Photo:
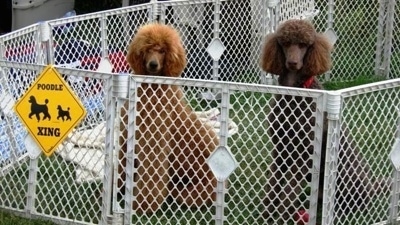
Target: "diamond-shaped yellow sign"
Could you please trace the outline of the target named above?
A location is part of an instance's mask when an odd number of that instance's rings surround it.
[[[86,114],[86,110],[78,98],[73,91],[53,66],[49,65],[44,70],[32,85],[16,104],[15,107],[17,114],[28,129],[30,133],[41,148],[45,155],[49,156],[53,154],[58,145],[63,141],[77,124],[83,119]]]

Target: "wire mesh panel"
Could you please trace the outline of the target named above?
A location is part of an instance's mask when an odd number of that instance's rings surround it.
[[[151,5],[146,5],[129,8],[127,11],[120,9],[85,15],[65,20],[56,20],[49,23],[52,34],[52,41],[55,45],[51,50],[52,59],[56,65],[72,68],[78,68],[88,70],[105,70],[100,66],[103,59],[107,59],[111,65],[111,69],[107,72],[122,73],[128,73],[130,70],[125,60],[127,46],[130,40],[137,28],[151,19],[151,14],[152,10]]]
[[[162,1],[113,10],[103,13],[79,16],[75,19],[64,19],[51,22],[53,37],[58,47],[54,48],[55,63],[60,64],[67,64],[74,67],[96,69],[101,58],[108,57],[114,68],[114,72],[128,72],[129,70],[123,58],[130,39],[140,25],[150,21],[158,20],[176,26],[182,34],[188,54],[189,65],[185,71],[183,77],[253,83],[260,83],[260,71],[258,65],[260,49],[264,36],[274,29],[277,22],[292,18],[312,19],[318,31],[323,32],[330,28],[339,36],[333,54],[334,67],[323,79],[327,81],[346,81],[353,80],[357,77],[374,77],[382,65],[375,65],[377,46],[387,39],[393,39],[392,44],[396,43],[397,33],[386,37],[385,30],[378,30],[391,20],[383,19],[379,21],[378,13],[385,17],[387,10],[386,3],[377,2],[369,4],[349,3],[339,1],[326,4],[318,1],[283,1],[278,4],[279,12],[269,2],[259,1],[208,1]],[[218,60],[214,62],[208,51],[214,38],[219,38],[224,50]],[[275,15],[279,15],[279,21],[275,21]],[[391,63],[394,69],[397,63]],[[397,55],[393,55],[394,61]]]
[[[139,26],[151,21],[159,21],[173,25],[181,32],[188,55],[188,65],[182,77],[201,79],[208,79],[252,83],[260,83],[260,71],[258,66],[259,50],[264,36],[270,28],[265,26],[268,22],[273,20],[274,16],[272,11],[274,7],[268,6],[264,1],[221,1],[206,0],[202,1],[164,1],[151,3],[97,13],[59,20],[50,21],[52,37],[55,47],[51,49],[55,64],[72,67],[95,70],[102,58],[108,58],[113,67],[113,72],[119,73],[130,72],[124,59],[128,43]],[[313,4],[300,1],[296,4],[290,4],[286,3],[281,6],[281,10],[284,14],[282,18],[302,17],[313,11]],[[214,60],[210,54],[213,47],[212,43],[216,38],[220,41],[223,49],[218,60]]]
[[[0,164],[2,168],[1,170],[2,176],[14,168],[19,167],[26,162],[27,156],[27,152],[24,141],[27,133],[23,125],[14,112],[13,108],[16,102],[29,86],[29,85],[36,77],[37,71],[15,68],[6,68],[2,67],[0,70],[0,94],[2,101],[0,105],[0,134],[1,132],[0,141]]]
[[[372,2],[368,4],[361,3],[357,4],[341,1],[339,5],[336,4],[337,9],[340,13],[340,17],[335,18],[335,22],[333,26],[338,35],[339,40],[336,45],[333,57],[335,65],[332,72],[332,78],[333,80],[336,74],[347,74],[347,77],[339,76],[342,80],[353,80],[357,77],[362,76],[369,77],[374,76],[374,59],[378,25],[376,16],[379,8],[379,2]]]
[[[393,1],[348,2],[348,1],[337,0],[326,3],[322,1],[316,1],[315,8],[321,12],[312,19],[318,30],[323,32],[329,29],[333,29],[338,37],[338,41],[335,44],[335,49],[332,54],[334,66],[328,76],[323,77],[325,81],[341,82],[346,81],[350,81],[360,77],[370,79],[384,79],[397,77],[398,72],[396,59],[388,59],[385,63],[385,58],[390,58],[390,52],[397,48],[398,34],[394,29],[397,23],[395,22],[398,15],[398,4]],[[387,68],[392,61],[390,73]],[[395,5],[396,9],[390,9],[390,5]],[[392,55],[396,58],[396,54]]]
[[[44,47],[40,45],[40,32],[38,26],[30,26],[26,28],[9,34],[4,35],[0,38],[1,50],[1,58],[6,60],[11,61],[26,63],[42,63],[46,58]]]
[[[318,187],[318,174],[320,163],[322,135],[319,129],[322,127],[321,100],[324,93],[294,92],[261,86],[257,87],[246,85],[189,80],[169,81],[164,78],[134,77],[131,84],[135,91],[128,94],[129,98],[123,101],[121,119],[122,137],[120,141],[122,151],[118,155],[117,194],[118,207],[130,216],[131,223],[156,224],[161,220],[165,224],[208,224],[224,215],[228,224],[244,223],[260,224],[290,223],[300,219],[295,217],[297,210],[307,210],[315,222]],[[226,190],[223,215],[217,214],[216,208],[219,203],[215,191],[216,187],[215,178],[204,161],[219,144],[225,143],[238,163],[238,167],[225,183]],[[217,93],[222,93],[220,98],[211,101],[197,98],[204,87],[213,87]],[[272,100],[271,93],[277,93],[293,94],[297,98],[285,95]],[[182,110],[182,96],[190,109]],[[224,92],[228,94],[229,98],[222,98]],[[222,123],[226,123],[226,129],[222,129]],[[272,205],[282,203],[278,212],[278,206]],[[276,147],[285,145],[288,149]],[[273,207],[275,211],[265,209]],[[227,142],[220,141],[226,137]]]
[[[318,101],[309,97],[305,98],[300,96],[278,95],[272,100],[271,107],[272,107],[267,119],[268,133],[272,141],[271,162],[268,170],[267,185],[265,186],[266,196],[264,203],[266,207],[264,215],[268,220],[272,220],[274,224],[287,223],[290,221],[298,222],[302,219],[298,215],[305,211],[309,212],[311,223],[316,221],[316,217],[318,185],[319,174],[316,171],[323,171],[320,167],[320,157],[324,155],[324,151],[321,153],[322,139],[323,115]]]
[[[335,206],[331,209],[334,213],[334,218],[330,223],[339,224],[374,224],[386,219],[389,206],[392,181],[391,180],[393,169],[388,156],[392,148],[393,142],[395,138],[398,115],[397,111],[400,103],[399,92],[399,83],[396,81],[388,85],[388,83],[380,84],[364,88],[356,88],[342,93],[343,99],[342,118],[340,122],[340,147],[338,148],[336,188],[335,196]]]
[[[22,168],[29,168],[29,163],[27,153],[25,146],[24,140],[27,133],[25,129],[13,111],[13,107],[16,100],[14,94],[15,90],[10,83],[13,80],[8,80],[7,74],[11,74],[9,70],[2,68],[0,71],[0,94],[2,101],[0,105],[0,179],[1,189],[0,194],[1,198],[0,203],[2,207],[21,211],[25,209],[26,205],[26,199],[28,188],[28,173]]]
[[[106,131],[105,94],[110,91],[107,81],[111,77],[89,74],[80,72],[63,70],[62,74],[67,81],[75,81],[79,80],[82,82],[68,82],[72,89],[83,102],[88,114],[77,128],[72,131],[65,142],[58,146],[54,154],[49,157],[43,156],[36,157],[32,149],[39,149],[34,141],[28,142],[26,128],[21,125],[19,119],[16,119],[12,108],[17,99],[11,99],[10,109],[2,104],[2,110],[12,110],[7,114],[2,112],[1,140],[8,138],[8,143],[1,141],[1,170],[0,174],[1,190],[1,206],[5,208],[11,208],[23,211],[28,211],[33,215],[41,215],[50,219],[80,222],[90,224],[100,223],[102,219],[102,208],[103,185],[105,174],[107,140]],[[43,71],[43,66],[11,64],[1,66],[3,73],[10,73],[13,69],[17,69],[38,75]],[[1,96],[9,96],[12,91],[5,76],[1,76]],[[103,96],[95,103],[90,102],[96,99],[92,96]],[[56,107],[55,103],[49,102],[47,107]],[[92,78],[83,82],[85,77]],[[30,146],[25,147],[25,143]]]
[[[122,107],[114,120],[114,116],[102,114],[88,116],[83,122],[58,149],[54,156],[13,162],[14,167],[5,172],[6,165],[2,163],[2,207],[23,211],[29,209],[31,213],[65,221],[78,221],[84,223],[100,223],[108,215],[103,204],[111,204],[112,197],[105,199],[103,193],[114,191],[113,212],[125,215],[125,222],[135,224],[193,224],[210,223],[224,215],[228,224],[244,223],[259,224],[289,224],[301,221],[301,212],[306,211],[311,224],[321,219],[317,210],[317,203],[323,170],[325,139],[324,104],[326,92],[284,88],[194,80],[169,80],[165,78],[132,77],[128,94],[111,103],[106,99],[109,114],[116,104]],[[338,167],[329,173],[337,173],[334,207],[334,224],[356,224],[361,221],[370,224],[385,220],[384,216],[389,204],[390,187],[391,166],[382,152],[389,151],[396,126],[396,108],[399,104],[398,81],[356,90],[343,91],[344,98],[339,145],[348,147],[339,149]],[[205,161],[220,143],[229,149],[238,166],[224,184],[226,189],[222,192],[215,192],[215,178]],[[110,96],[109,81],[111,74],[94,74],[87,71],[60,69],[61,73],[68,77],[91,77],[102,85],[102,90]],[[196,98],[203,88],[214,88],[221,98],[212,101]],[[85,83],[73,83],[72,87],[81,99],[86,99],[91,86]],[[3,64],[2,69],[17,68],[38,72],[43,67],[7,65]],[[363,214],[361,207],[366,207],[368,202],[368,209],[374,208],[374,213]],[[191,110],[179,106],[181,97],[185,99]],[[116,133],[109,140],[106,135],[107,126]],[[109,171],[114,170],[115,183],[104,168],[108,164]],[[217,214],[216,208],[220,202],[224,210],[222,215]],[[183,89],[169,89],[170,85],[177,85]],[[10,134],[12,139],[17,139],[14,129]],[[110,149],[122,149],[110,154]],[[197,151],[208,147],[209,151]],[[149,151],[137,151],[138,147]]]
[[[162,18],[169,24],[173,24],[181,33],[187,54],[188,65],[182,76],[186,78],[205,79],[214,79],[218,80],[218,77],[213,77],[213,66],[212,59],[207,51],[207,49],[214,35],[213,29],[214,27],[213,17],[215,12],[213,1],[208,1],[198,2],[192,1],[194,2],[186,2],[178,4],[160,2],[161,6],[161,11],[166,14]]]
[[[396,46],[398,34],[396,30],[398,5],[393,1],[379,1],[368,3],[350,3],[338,0],[325,2],[319,1],[280,1],[275,9],[277,3],[266,1],[249,0],[243,1],[232,0],[226,1],[202,0],[204,1],[160,1],[76,17],[51,21],[50,33],[52,38],[50,62],[63,65],[88,69],[97,69],[100,59],[108,57],[112,64],[114,72],[130,72],[123,58],[130,39],[140,25],[150,21],[160,20],[177,26],[184,36],[190,63],[183,77],[254,83],[260,83],[258,64],[259,50],[264,36],[273,29],[277,22],[292,18],[304,18],[312,20],[320,33],[332,28],[338,36],[333,55],[334,67],[323,79],[327,81],[349,81],[361,76],[369,78],[386,73],[386,78],[396,78],[397,64]],[[47,60],[43,55],[45,47],[39,44],[39,26],[34,25],[28,28],[4,36],[2,55],[8,60],[19,60],[32,62]],[[217,63],[213,62],[207,50],[212,40],[216,37],[220,38],[225,49]],[[277,14],[279,21],[274,21]],[[247,74],[243,78],[240,74]],[[388,71],[390,65],[392,71]]]
[[[202,79],[207,79],[251,83],[260,83],[260,72],[258,64],[261,45],[265,34],[271,29],[270,25],[275,17],[273,10],[276,6],[269,6],[265,1],[232,1],[217,1],[169,2],[158,2],[161,6],[161,14],[165,13],[165,22],[172,24],[177,27],[183,35],[185,44],[188,54],[188,67],[185,71],[183,77]],[[301,17],[312,10],[312,3],[307,3],[299,1],[300,8],[295,4],[281,4],[281,11],[290,14],[291,17]],[[215,54],[219,55],[218,59],[214,59],[211,53],[215,46],[215,40],[220,41],[220,46],[223,50]],[[285,18],[289,16],[285,14]]]
[[[46,51],[44,47],[40,43],[40,32],[37,26],[30,26],[23,30],[17,31],[17,32],[5,35],[0,39],[0,48],[1,54],[0,58],[9,61],[25,63],[43,63],[46,59]],[[18,98],[29,86],[35,77],[35,75],[30,71],[15,69],[10,69],[3,72],[3,79],[5,79],[10,91],[9,93],[15,98]]]
[[[315,1],[300,0],[296,0],[294,1],[282,1],[280,4],[280,20],[283,21],[292,18],[311,18],[316,15],[315,14],[315,10],[317,10],[315,7]]]
[[[399,14],[399,4],[396,4],[396,1],[388,1],[381,4],[379,13],[379,32],[384,33],[383,37],[378,38],[378,43],[377,50],[381,50],[382,52],[380,56],[383,58],[381,63],[377,69],[377,73],[382,74],[385,78],[392,79],[398,77],[399,70],[398,65],[399,59],[398,54],[395,53],[398,46],[399,41],[399,32],[397,31],[399,26],[398,20]],[[381,43],[382,47],[379,49]]]
[[[216,199],[215,189],[216,185],[216,180],[206,163],[206,160],[218,145],[218,124],[219,108],[215,102],[196,102],[197,89],[189,86],[170,86],[166,84],[152,84],[151,79],[147,79],[144,84],[140,83],[134,84],[135,92],[129,94],[131,102],[125,102],[121,110],[121,123],[122,135],[120,139],[121,149],[118,155],[118,171],[117,190],[123,198],[117,199],[122,208],[134,210],[131,220],[133,224],[142,223],[146,221],[153,221],[157,223],[162,220],[166,224],[206,224],[211,223],[213,216],[212,204]],[[187,101],[194,106],[193,110],[184,102],[183,88],[187,94]],[[201,211],[192,211],[188,208],[202,207]]]

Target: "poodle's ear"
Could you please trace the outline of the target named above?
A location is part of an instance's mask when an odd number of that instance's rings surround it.
[[[163,74],[173,77],[179,77],[185,68],[187,63],[186,54],[185,50],[180,40],[176,42],[178,43],[174,43],[169,45],[164,59],[164,63]]]
[[[146,74],[146,70],[145,65],[144,56],[142,53],[143,44],[140,38],[135,37],[130,44],[128,48],[128,52],[126,58],[126,59],[134,73],[140,75],[144,75]]]
[[[275,33],[268,35],[264,43],[262,50],[260,61],[261,68],[265,71],[276,75],[280,75],[284,74],[285,66],[285,56],[283,51],[280,45],[279,45],[277,36]]]
[[[323,34],[317,33],[315,41],[309,48],[304,59],[304,63],[302,71],[302,74],[308,74],[312,76],[315,76],[323,74],[331,68],[331,54],[333,46],[332,46],[327,37],[326,38]]]

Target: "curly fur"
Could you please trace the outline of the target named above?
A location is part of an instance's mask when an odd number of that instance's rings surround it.
[[[271,111],[268,117],[268,132],[274,147],[271,153],[272,161],[269,169],[268,182],[265,188],[267,195],[264,200],[265,210],[264,217],[270,218],[275,214],[279,215],[278,223],[285,223],[294,215],[295,211],[305,207],[303,202],[298,199],[303,189],[311,179],[311,171],[313,167],[313,161],[314,147],[312,143],[315,137],[314,129],[316,122],[316,106],[312,98],[306,97],[283,95],[277,95],[270,101]],[[322,74],[330,69],[332,47],[328,40],[321,34],[317,33],[309,21],[292,19],[282,23],[277,30],[266,38],[262,51],[260,64],[264,71],[278,75],[278,85],[302,88],[322,89],[321,84],[314,77]],[[356,192],[346,196],[336,196],[336,205],[340,212],[348,212],[349,208],[359,209],[366,208],[372,195],[377,192],[386,190],[390,187],[385,179],[374,183],[368,181],[372,175],[369,166],[349,137],[350,132],[346,129],[340,141],[339,159],[341,163],[339,168],[338,177],[336,184],[342,189],[352,190],[356,188]],[[325,156],[327,140],[327,120],[325,112],[322,138],[321,161],[321,167],[319,177],[319,204],[322,200]]]
[[[279,26],[276,32],[271,34],[266,38],[261,57],[261,68],[265,71],[279,76],[279,83],[285,83],[286,78],[289,74],[289,70],[287,66],[286,58],[284,49],[289,47],[291,45],[303,45],[308,49],[302,61],[303,65],[300,70],[296,71],[296,84],[286,85],[287,86],[300,87],[310,77],[322,74],[331,68],[331,59],[330,55],[332,50],[332,46],[326,37],[322,34],[316,32],[313,26],[310,22],[303,20],[297,20],[293,19],[285,22]]]
[[[135,133],[136,143],[134,150],[137,157],[135,163],[136,173],[134,177],[136,185],[133,191],[135,198],[132,208],[138,212],[150,213],[157,210],[169,194],[179,203],[185,204],[190,207],[196,207],[213,202],[216,196],[214,192],[216,185],[216,180],[205,161],[219,144],[217,135],[212,128],[201,121],[184,100],[184,94],[180,86],[160,84],[149,84],[143,83],[137,89],[137,99],[135,124],[137,128]],[[157,76],[179,77],[186,66],[186,54],[178,32],[172,26],[156,23],[152,23],[141,27],[133,39],[128,50],[127,60],[135,74],[149,74]],[[121,112],[122,121],[122,134],[120,141],[122,148],[119,157],[121,163],[119,169],[120,176],[119,185],[122,191],[126,176],[125,172],[127,147],[126,142],[129,133],[126,128],[128,120],[128,113],[129,101]]]
[[[140,28],[136,35],[136,38],[133,39],[128,49],[127,60],[135,74],[145,75],[149,73],[145,65],[147,56],[149,51],[154,48],[162,48],[165,54],[162,70],[157,74],[150,74],[155,75],[173,77],[179,77],[186,66],[186,54],[181,42],[180,41],[180,37],[176,30],[167,25],[164,25],[155,23],[153,24],[149,24]]]

